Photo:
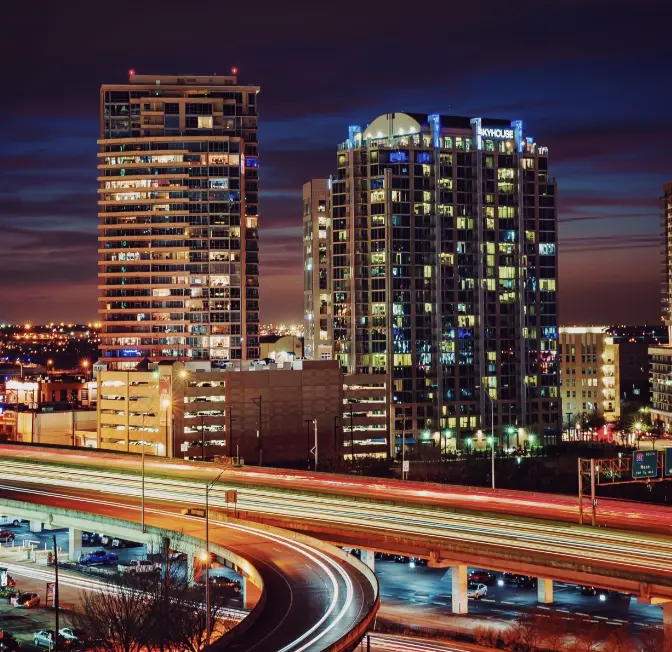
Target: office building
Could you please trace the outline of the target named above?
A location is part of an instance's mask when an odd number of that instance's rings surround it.
[[[548,150],[523,132],[522,121],[399,113],[379,115],[368,127],[350,126],[347,140],[337,150],[337,171],[332,180],[329,276],[332,288],[333,354],[348,374],[383,374],[386,378],[386,402],[393,407],[391,454],[398,448],[403,434],[409,444],[435,440],[437,434],[456,438],[457,447],[464,448],[478,430],[491,431],[491,407],[495,432],[499,437],[514,428],[533,435],[536,443],[555,442],[561,425],[557,352],[557,251],[556,184],[548,169]],[[315,292],[306,309],[315,313]]]
[[[303,236],[304,258],[304,314],[305,354],[310,359],[332,359],[333,318],[331,309],[330,262],[331,219],[330,210],[330,179],[314,179],[303,185]]]
[[[620,400],[619,345],[615,343],[613,335],[609,334],[607,327],[560,327],[559,334],[560,387],[562,410],[565,427],[574,427],[581,417],[592,415],[602,417],[609,422],[613,422],[620,418]]]
[[[387,457],[388,419],[385,397],[385,378],[373,375],[344,377],[337,361],[298,360],[279,364],[243,361],[231,362],[224,368],[213,368],[211,362],[143,362],[133,371],[99,370],[100,392],[98,404],[98,447],[107,450],[135,452],[164,456],[211,459],[215,457],[240,458],[251,464],[308,463],[310,449],[314,447],[317,426],[318,458],[333,468],[343,459],[366,456]]]
[[[138,75],[129,70],[129,83],[102,85],[100,101],[99,180],[99,309],[102,325],[101,354],[108,369],[131,370],[145,357],[155,360],[210,360],[214,362],[259,358],[258,233],[258,182],[257,101],[258,87],[238,84],[235,74],[209,77]]]

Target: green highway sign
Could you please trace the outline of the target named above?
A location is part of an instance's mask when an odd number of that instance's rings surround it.
[[[657,476],[657,470],[658,454],[656,450],[651,450],[649,451],[637,451],[633,452],[632,474],[633,479],[638,478],[652,478]]]
[[[672,476],[672,447],[668,447],[665,449],[664,470],[664,476]]]

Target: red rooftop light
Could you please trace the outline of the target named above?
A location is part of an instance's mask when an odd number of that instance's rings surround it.
[[[128,72],[129,76],[133,76],[137,73],[135,73],[135,69],[129,69]]]
[[[238,69],[237,67],[233,67],[231,70],[231,72],[233,75],[237,75],[238,73]]]

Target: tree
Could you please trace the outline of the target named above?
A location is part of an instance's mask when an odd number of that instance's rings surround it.
[[[603,648],[603,652],[636,652],[637,647],[631,636],[628,626],[624,626],[617,629],[608,636],[604,642]]]
[[[74,626],[84,631],[97,641],[95,649],[112,652],[171,651],[197,652],[206,648],[206,608],[204,596],[204,587],[190,585],[185,573],[170,558],[168,552],[171,547],[179,549],[179,542],[171,542],[168,537],[162,537],[160,545],[153,548],[162,550],[162,572],[142,576],[123,575],[113,580],[101,592],[81,593],[81,609],[72,616]],[[222,611],[228,600],[228,595],[215,592],[211,600],[211,621],[213,625],[213,640],[235,626],[235,621],[221,619]]]

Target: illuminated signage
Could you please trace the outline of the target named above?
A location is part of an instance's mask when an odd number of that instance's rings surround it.
[[[632,474],[632,478],[651,478],[657,476],[658,457],[658,453],[655,449],[648,451],[637,451],[633,452]]]
[[[514,130],[509,128],[481,128],[478,134],[484,138],[505,139],[514,139]]]
[[[227,190],[229,189],[229,178],[216,178],[210,180],[210,187],[214,189],[218,189]]]

